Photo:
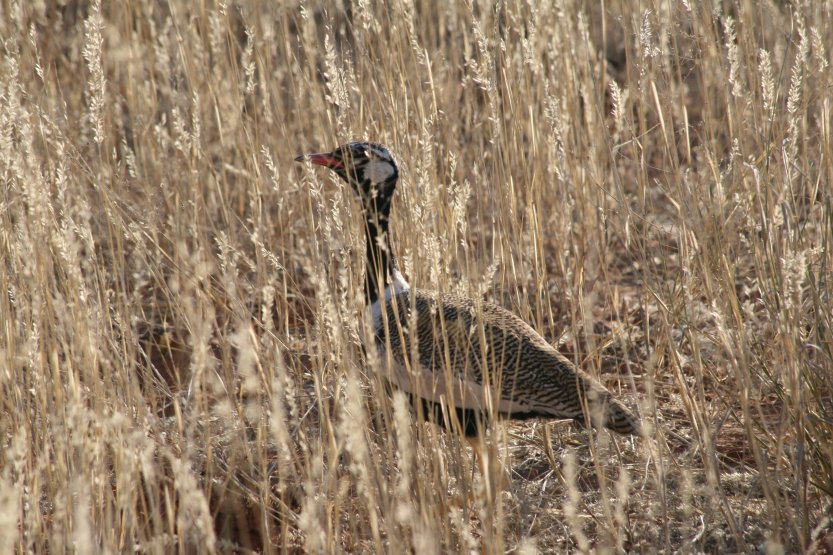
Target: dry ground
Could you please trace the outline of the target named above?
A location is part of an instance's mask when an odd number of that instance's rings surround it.
[[[142,0],[124,2],[3,0],[0,4],[0,433],[0,552],[348,552],[352,553],[747,552],[833,552],[833,289],[833,145],[831,141],[833,5],[830,1],[622,1],[307,2]],[[412,284],[487,298],[516,312],[638,410],[654,431],[651,440],[637,441],[546,422],[496,425],[482,447],[482,466],[461,439],[414,420],[404,398],[387,394],[361,349],[363,245],[358,205],[341,183],[292,161],[297,153],[331,148],[354,138],[386,143],[399,159],[403,178],[394,206],[394,241]]]

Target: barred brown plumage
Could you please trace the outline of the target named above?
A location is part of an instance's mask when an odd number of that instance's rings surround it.
[[[456,407],[473,411],[462,416],[463,431],[470,436],[477,431],[471,427],[480,424],[477,411],[490,411],[504,417],[519,419],[536,417],[585,420],[585,407],[592,409],[597,406],[605,411],[596,416],[608,428],[623,434],[642,434],[639,420],[599,382],[575,366],[516,315],[492,303],[479,303],[461,296],[414,290],[400,292],[386,307],[386,317],[376,329],[375,342],[384,345],[398,368],[415,367],[430,374],[421,391],[413,391],[413,370],[398,378],[398,385],[430,402],[441,402],[439,392]],[[478,388],[472,396],[462,384],[476,384],[496,393],[490,401]],[[431,380],[454,380],[453,385],[434,384]]]
[[[355,189],[361,199],[366,222],[367,271],[365,278],[366,298],[373,322],[374,339],[390,382],[410,394],[427,417],[445,427],[458,429],[467,436],[475,436],[492,417],[573,419],[583,423],[601,424],[618,433],[642,435],[642,427],[638,418],[600,383],[585,372],[577,368],[522,319],[497,305],[455,295],[412,289],[399,271],[391,247],[388,225],[391,202],[398,177],[397,165],[386,148],[374,143],[350,143],[328,153],[312,154],[295,158],[331,168]]]

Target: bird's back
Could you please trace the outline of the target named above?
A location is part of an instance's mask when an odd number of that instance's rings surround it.
[[[514,314],[492,303],[478,302],[461,296],[418,290],[401,291],[386,302],[386,308],[376,323],[375,342],[395,366],[394,381],[408,392],[437,402],[442,395],[455,406],[519,418],[540,416],[585,421],[584,406],[591,408],[590,422],[594,422],[593,411],[599,409],[598,419],[606,426],[620,433],[641,434],[639,420],[600,383],[575,366],[549,344],[530,326]]]

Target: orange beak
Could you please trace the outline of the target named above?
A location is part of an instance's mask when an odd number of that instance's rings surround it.
[[[332,153],[315,153],[313,154],[301,155],[296,157],[294,161],[302,162],[306,160],[310,161],[312,164],[332,168],[339,169],[344,167],[344,163]]]

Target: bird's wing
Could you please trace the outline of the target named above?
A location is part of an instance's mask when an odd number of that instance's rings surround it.
[[[582,414],[582,396],[609,396],[608,392],[590,377],[579,371],[529,326],[513,314],[491,303],[480,303],[458,296],[412,290],[393,297],[378,322],[376,340],[383,355],[390,360],[388,367],[394,382],[405,390],[430,400],[437,400],[442,396],[457,407],[487,409],[503,413],[536,413],[557,418],[579,418]]]

